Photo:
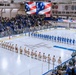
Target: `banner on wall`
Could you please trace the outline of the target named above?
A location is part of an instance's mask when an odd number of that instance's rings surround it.
[[[71,21],[74,23],[76,23],[76,20]]]
[[[26,13],[29,14],[50,14],[52,5],[52,3],[48,2],[26,2],[25,5]]]
[[[71,23],[76,23],[76,20],[66,19],[58,19],[58,22],[69,22],[67,23],[71,22],[69,23],[73,22]]]

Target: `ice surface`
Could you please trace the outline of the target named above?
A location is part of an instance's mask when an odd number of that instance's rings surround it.
[[[18,54],[14,52],[1,48],[0,49],[0,75],[41,75],[49,70],[53,68],[52,61],[50,65],[49,66],[47,62],[43,62],[35,59],[33,59],[30,57],[24,56],[26,55],[20,55],[18,52]],[[24,37],[20,37],[16,38],[16,36],[13,40],[13,38],[9,40],[8,40],[5,38],[1,38],[0,40],[5,39],[7,40],[4,40],[10,42],[14,44],[18,44],[18,49],[21,45],[23,49],[25,47],[27,48],[25,49],[30,49],[30,51],[32,50],[36,51],[37,49],[37,52],[45,53],[46,55],[50,54],[51,56],[52,58],[54,54],[56,57],[56,61],[55,66],[56,66],[58,65],[57,60],[59,56],[61,56],[62,62],[63,62],[69,59],[70,57],[71,59],[71,55],[72,51],[65,50],[61,49],[54,48],[53,46],[55,45],[64,46],[68,48],[69,47],[75,49],[75,46],[71,45],[67,45],[59,43],[49,41],[45,40],[32,37],[26,36],[22,36]],[[72,38],[76,38],[73,36],[76,36],[76,33],[73,31],[67,30],[67,33],[66,30],[62,30],[62,33],[61,30],[53,30],[51,31],[40,32],[43,34],[53,35],[58,36],[58,35]],[[66,34],[68,35],[65,35]]]

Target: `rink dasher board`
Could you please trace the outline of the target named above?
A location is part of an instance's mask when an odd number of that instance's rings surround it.
[[[38,33],[43,32],[45,32],[55,30],[69,30],[65,28],[49,28],[51,29],[46,29],[37,31]]]
[[[11,36],[0,38],[0,42],[3,41],[10,40],[14,39],[23,37],[24,36],[25,36],[24,32],[23,34],[13,35]],[[8,38],[10,37],[10,39]]]
[[[6,37],[0,38],[0,43],[2,41],[15,39],[18,38],[20,38],[24,36],[29,36],[29,34],[33,33],[31,32],[26,32],[28,33],[16,34],[18,35],[13,35]],[[57,29],[53,28],[48,28],[50,29],[38,30],[40,31],[35,31],[35,33],[39,33],[44,32],[55,30],[67,30],[69,29],[63,28],[55,28]],[[71,28],[69,30],[74,31],[76,32],[76,30]],[[10,36],[10,39],[9,38]]]
[[[50,31],[55,30],[69,30],[76,31],[75,29],[71,28],[70,29],[64,28],[48,28],[50,29],[46,29],[37,31],[35,31],[39,33],[42,32]]]

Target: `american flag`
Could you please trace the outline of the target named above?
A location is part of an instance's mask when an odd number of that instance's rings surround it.
[[[36,12],[36,2],[27,2],[26,4],[25,2],[26,13],[29,14],[35,14]]]
[[[51,8],[52,4],[49,2],[36,2],[37,8],[37,12],[35,13],[40,14],[49,14],[51,12]]]
[[[52,4],[49,2],[28,2],[24,4],[26,5],[25,6],[27,14],[49,14],[51,12],[51,8]]]

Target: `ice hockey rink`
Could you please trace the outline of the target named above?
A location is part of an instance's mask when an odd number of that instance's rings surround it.
[[[13,52],[2,48],[0,48],[0,75],[41,75],[48,71],[49,70],[53,69],[53,65],[52,61],[49,65],[47,62],[40,61],[30,57],[28,57],[22,54]],[[26,47],[26,49],[30,49],[30,51],[33,50],[38,52],[36,53],[41,52],[42,54],[45,53],[47,57],[48,54],[50,54],[52,59],[53,55],[55,55],[56,59],[56,63],[55,63],[54,67],[58,66],[57,60],[59,59],[57,58],[61,56],[62,63],[66,61],[71,58],[71,55],[73,51],[69,50],[67,50],[53,47],[56,46],[54,45],[60,46],[71,49],[76,49],[75,47],[76,45],[64,44],[56,42],[54,42],[47,40],[41,39],[26,35],[27,36],[20,34],[22,35],[13,36],[12,35],[10,40],[8,37],[2,38],[0,38],[0,41],[5,40],[3,41],[7,41],[14,44],[18,44],[18,47],[22,46],[22,48]],[[38,31],[38,33],[50,35],[60,36],[67,37],[75,39],[76,37],[76,31],[72,29],[71,30],[59,29],[49,29],[51,30],[47,29],[49,30]]]

